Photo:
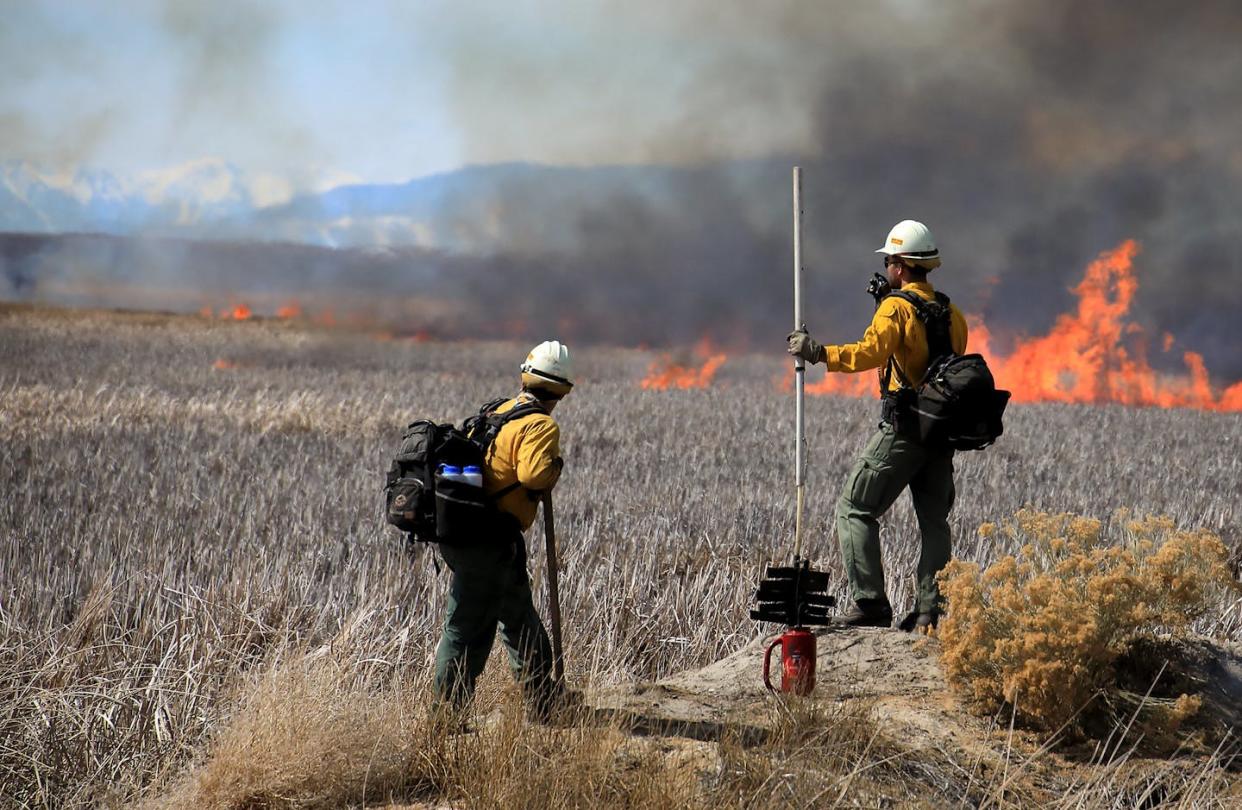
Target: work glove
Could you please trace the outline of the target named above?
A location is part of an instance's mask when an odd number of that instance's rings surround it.
[[[787,336],[788,344],[788,354],[801,358],[813,364],[824,361],[824,347],[816,341],[805,330],[797,330],[792,332]]]

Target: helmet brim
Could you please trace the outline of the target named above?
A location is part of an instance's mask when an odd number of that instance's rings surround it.
[[[913,260],[924,260],[939,259],[940,255],[938,250],[915,253],[904,251],[896,247],[887,245],[875,251],[876,254],[894,255]]]
[[[534,370],[523,369],[521,376],[523,387],[532,390],[539,390],[547,393],[558,399],[568,394],[573,389],[573,383],[568,380]]]

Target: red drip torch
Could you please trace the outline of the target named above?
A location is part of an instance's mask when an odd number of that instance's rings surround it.
[[[813,691],[815,684],[815,671],[817,654],[816,636],[804,627],[794,627],[778,637],[769,644],[764,657],[763,678],[765,686],[771,691],[777,691],[770,679],[770,665],[772,653],[779,645],[781,651],[781,675],[780,692],[804,696],[808,695]]]
[[[814,690],[817,651],[816,637],[806,626],[828,624],[828,608],[835,606],[835,599],[827,594],[828,576],[826,572],[812,571],[807,560],[801,558],[805,466],[804,415],[805,389],[805,367],[803,358],[795,359],[796,399],[796,501],[794,557],[792,567],[769,566],[764,579],[760,581],[757,595],[758,607],[750,613],[755,620],[785,624],[789,629],[768,645],[764,657],[763,676],[765,687],[775,692],[770,676],[771,655],[777,646],[781,649],[781,692],[805,696]],[[794,329],[803,329],[801,295],[802,260],[801,251],[801,170],[796,166],[793,171],[794,237]]]

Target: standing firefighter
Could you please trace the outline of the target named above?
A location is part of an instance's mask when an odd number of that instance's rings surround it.
[[[521,394],[495,408],[498,413],[533,404],[540,407],[534,412],[505,423],[484,456],[483,489],[494,497],[501,517],[494,536],[469,544],[441,546],[441,554],[452,572],[443,634],[436,650],[435,689],[439,701],[461,709],[470,701],[478,677],[485,668],[498,628],[513,672],[523,690],[531,717],[546,721],[564,701],[565,687],[553,678],[553,653],[546,630],[534,606],[526,565],[525,531],[533,523],[541,497],[555,486],[563,466],[559,448],[559,426],[550,415],[556,405],[572,388],[572,368],[568,348],[555,340],[536,345],[521,366]]]
[[[939,253],[930,230],[920,222],[905,220],[894,226],[882,248],[888,289],[873,290],[878,304],[871,324],[859,343],[822,346],[801,329],[788,335],[788,352],[812,363],[825,363],[828,372],[856,372],[880,368],[882,421],[849,474],[837,505],[836,527],[855,607],[833,621],[848,626],[890,626],[893,620],[882,568],[878,521],[905,488],[909,487],[923,541],[918,567],[917,600],[913,610],[901,623],[901,630],[931,633],[943,606],[935,576],[951,559],[951,541],[948,515],[954,503],[953,449],[921,443],[913,423],[914,386],[922,380],[931,362],[928,332],[914,303],[902,296],[913,294],[929,304],[947,305],[948,315],[932,325],[946,331],[952,353],[963,354],[967,340],[967,326],[961,312],[927,282],[927,273],[941,265]]]

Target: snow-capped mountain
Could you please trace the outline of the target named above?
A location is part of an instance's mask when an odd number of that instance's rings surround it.
[[[249,218],[259,206],[252,191],[271,179],[246,177],[239,169],[220,159],[206,158],[168,169],[141,173],[133,177],[122,177],[103,170],[80,168],[73,171],[50,171],[22,161],[0,162],[0,229],[8,231],[54,232],[89,231],[124,235],[150,231],[202,236],[216,223]],[[268,190],[265,199],[270,203],[274,195]]]
[[[200,239],[252,239],[328,246],[419,247],[486,253],[498,248],[548,250],[576,240],[581,212],[600,203],[639,196],[658,202],[684,170],[654,167],[565,168],[519,163],[474,166],[399,183],[347,183],[319,190],[296,190],[287,179],[268,174],[250,175],[220,158],[203,158],[180,166],[123,177],[94,168],[55,173],[20,161],[0,162],[0,231],[45,233],[92,232],[120,235],[142,234]]]

